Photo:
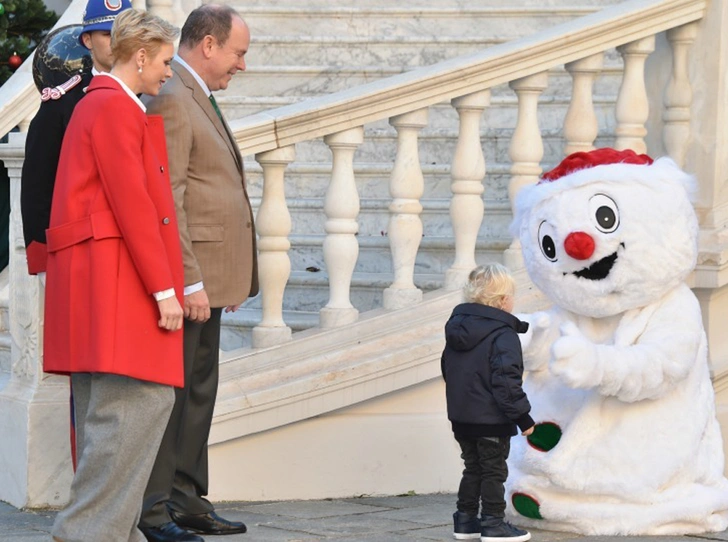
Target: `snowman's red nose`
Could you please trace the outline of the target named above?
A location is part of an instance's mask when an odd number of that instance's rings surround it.
[[[564,247],[567,254],[573,258],[579,260],[585,260],[593,255],[595,247],[595,243],[592,237],[586,233],[582,232],[571,232],[566,238],[564,242]]]

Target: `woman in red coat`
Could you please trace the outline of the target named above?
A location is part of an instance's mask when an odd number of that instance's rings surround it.
[[[133,8],[116,17],[110,38],[115,61],[111,74],[96,75],[74,111],[62,145],[47,238],[48,257],[44,349],[44,371],[72,375],[78,460],[69,506],[58,515],[53,530],[54,540],[66,542],[145,540],[137,526],[144,491],[174,400],[173,386],[183,386],[182,343],[182,265],[178,231],[168,173],[162,118],[148,118],[137,94],[157,94],[165,80],[172,76],[170,65],[178,30],[163,20]]]

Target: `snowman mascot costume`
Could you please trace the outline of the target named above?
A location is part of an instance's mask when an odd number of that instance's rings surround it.
[[[722,531],[728,528],[728,480],[723,476],[724,455],[707,360],[707,343],[698,301],[685,282],[697,261],[698,222],[689,198],[694,180],[667,157],[657,160],[629,151],[601,149],[571,155],[537,184],[523,189],[517,198],[513,233],[520,238],[527,273],[552,303],[550,310],[518,317],[530,323],[530,331],[522,338],[527,392],[537,424],[532,437],[513,440],[507,493],[511,518],[521,525],[593,535],[669,535]]]

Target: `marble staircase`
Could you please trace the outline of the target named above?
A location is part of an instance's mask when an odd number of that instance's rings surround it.
[[[487,48],[601,9],[616,0],[493,1],[417,0],[398,7],[385,0],[340,0],[334,4],[321,0],[293,1],[233,0],[229,2],[242,14],[251,28],[252,41],[245,72],[234,77],[228,90],[218,93],[218,101],[230,120],[334,92]],[[291,274],[284,300],[284,319],[294,332],[318,325],[318,310],[327,302],[328,282],[322,248],[325,236],[323,204],[331,173],[331,151],[321,139],[296,145],[296,161],[286,170],[286,190],[291,219]],[[352,303],[360,312],[382,307],[382,289],[392,282],[392,266],[387,235],[389,216],[387,209],[389,179],[396,154],[397,132],[385,120],[365,126],[364,142],[354,155],[354,169],[361,206],[358,237],[360,252],[352,282]],[[417,257],[415,282],[425,293],[443,286],[443,274],[452,262],[454,242],[449,216],[450,168],[458,134],[458,114],[448,102],[430,107],[428,125],[419,133],[419,153],[426,185],[422,201],[423,240]],[[492,89],[491,106],[485,110],[481,122],[481,139],[487,165],[485,215],[477,246],[477,261],[499,259],[511,240],[507,230],[510,218],[507,188],[510,177],[509,147],[517,116],[517,98],[507,84]],[[564,153],[561,129],[571,93],[572,78],[561,65],[549,73],[549,86],[539,99],[539,119],[544,145],[544,168],[558,161]],[[611,145],[614,131],[614,105],[621,80],[622,60],[615,50],[606,53],[604,67],[595,84],[593,99],[601,130],[596,145]],[[223,316],[223,350],[250,346],[250,328],[259,321],[260,299],[251,299],[236,313]],[[245,158],[249,190],[256,212],[260,202],[263,178],[261,166],[250,156]]]

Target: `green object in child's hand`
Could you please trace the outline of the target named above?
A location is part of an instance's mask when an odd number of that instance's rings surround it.
[[[539,451],[546,452],[554,448],[558,443],[562,434],[560,427],[556,424],[551,422],[536,423],[533,433],[527,437],[528,443],[534,448]]]

